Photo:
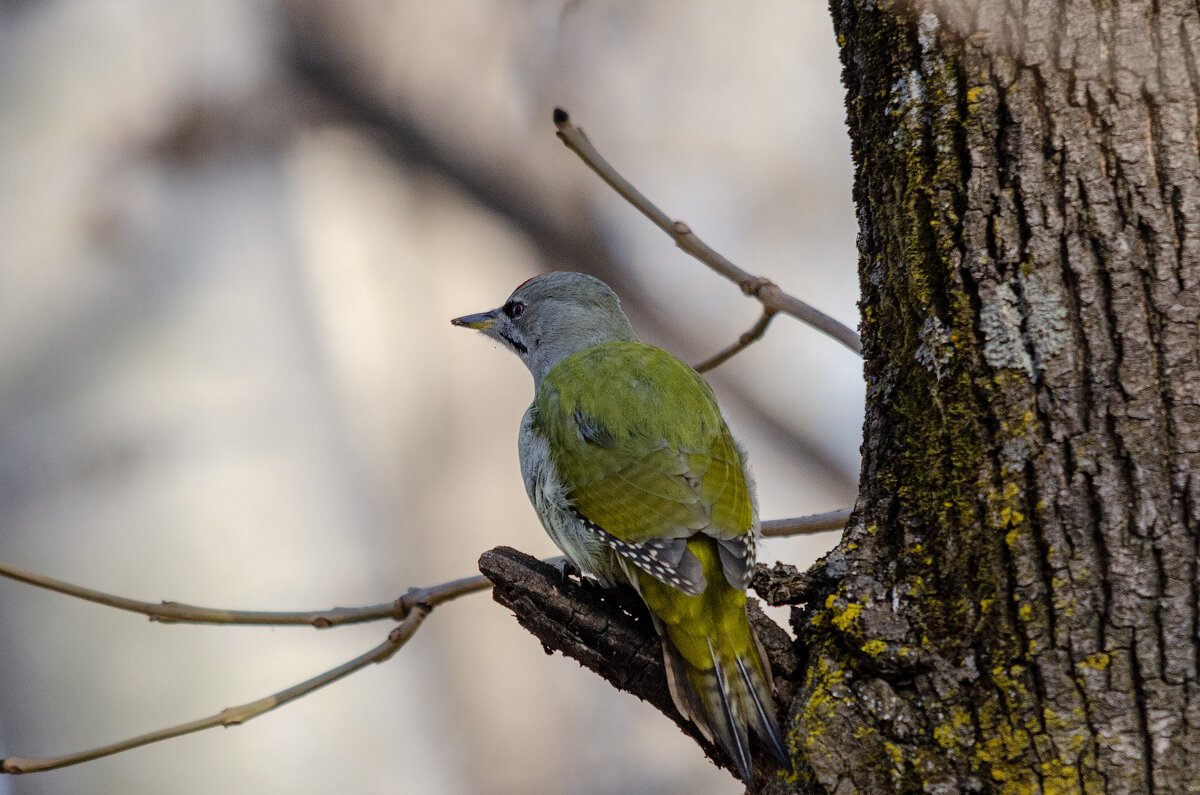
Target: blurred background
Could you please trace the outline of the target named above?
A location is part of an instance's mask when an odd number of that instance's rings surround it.
[[[388,601],[408,589],[474,574],[479,553],[502,543],[542,556],[557,554],[527,503],[516,462],[517,424],[532,395],[529,375],[515,358],[448,319],[499,305],[520,281],[550,269],[585,269],[615,286],[642,337],[695,363],[729,344],[758,317],[758,304],[700,265],[611,193],[554,137],[550,110],[561,104],[624,175],[718,250],[855,328],[855,224],[839,71],[828,12],[821,1],[466,0],[371,2],[9,0],[0,3],[0,560],[54,577],[135,598],[252,609],[311,609]],[[441,607],[397,657],[244,726],[169,741],[62,771],[0,781],[11,793],[320,793],[741,792],[663,716],[559,656],[551,656],[483,593]],[[38,756],[73,752],[209,714],[281,689],[371,648],[388,633],[386,624],[328,630],[169,626],[0,580],[0,754]],[[854,500],[863,395],[860,361],[826,337],[780,317],[763,341],[709,375],[727,415],[750,453],[766,519],[846,508]],[[764,557],[806,566],[838,540],[831,534],[766,543]]]

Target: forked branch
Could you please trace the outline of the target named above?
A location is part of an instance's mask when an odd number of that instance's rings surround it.
[[[412,590],[396,602],[405,613],[399,624],[389,634],[385,641],[366,653],[293,686],[257,700],[226,709],[201,719],[141,735],[98,748],[57,757],[37,758],[10,757],[0,761],[0,773],[15,774],[46,771],[89,761],[141,746],[215,727],[238,725],[348,676],[373,663],[380,663],[390,658],[406,644],[435,606],[465,594],[487,589],[491,584],[482,576],[430,588]]]
[[[572,123],[568,113],[563,108],[556,108],[553,117],[558,136],[569,149],[628,202],[675,240],[677,246],[718,273],[737,284],[745,294],[757,298],[764,307],[764,318],[743,339],[757,330],[757,334],[743,343],[731,347],[701,365],[710,369],[746,347],[762,335],[771,316],[777,313],[789,315],[827,335],[861,356],[861,340],[856,332],[823,312],[784,292],[770,280],[746,272],[702,241],[685,222],[671,219],[627,180],[599,153],[581,128]]]
[[[392,603],[364,608],[343,608],[313,613],[286,613],[216,610],[172,603],[155,604],[117,597],[26,572],[0,563],[0,574],[9,578],[109,606],[146,614],[158,621],[201,623],[292,625],[305,624],[320,628],[341,624],[392,618],[400,621],[384,642],[366,653],[293,686],[252,702],[228,708],[208,717],[152,732],[93,749],[56,757],[36,758],[11,757],[0,760],[0,773],[15,774],[46,771],[90,761],[141,746],[215,727],[240,724],[348,676],[372,663],[380,663],[390,658],[404,646],[434,607],[464,595],[488,589],[492,584],[480,575],[426,588],[414,589]],[[164,619],[163,608],[169,608]]]
[[[158,603],[135,600],[71,584],[0,562],[0,576],[95,603],[149,616],[152,621],[171,623],[267,625],[306,625],[322,629],[347,624],[392,619],[400,622],[377,647],[345,663],[277,693],[190,722],[158,730],[90,750],[49,758],[10,757],[0,761],[0,774],[18,774],[45,771],[78,764],[142,746],[210,728],[240,724],[341,679],[373,663],[387,661],[405,645],[434,607],[462,596],[490,589],[497,574],[469,577],[411,591],[393,602],[361,607],[289,612],[224,610],[169,602]],[[849,510],[813,516],[763,522],[763,535],[774,537],[818,532],[842,526]],[[625,674],[601,673],[616,685],[648,699],[644,692],[619,683],[615,678],[635,676],[630,667]],[[613,658],[608,667],[616,670],[629,662],[628,656]],[[539,562],[551,566],[561,561],[561,557]],[[587,621],[587,615],[581,612],[575,619]],[[662,658],[651,655],[660,668]]]

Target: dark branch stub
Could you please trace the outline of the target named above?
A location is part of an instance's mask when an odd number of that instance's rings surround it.
[[[514,612],[520,624],[537,637],[547,652],[560,651],[601,676],[614,686],[654,705],[694,739],[717,765],[733,770],[724,752],[705,740],[695,727],[676,711],[668,689],[662,658],[661,643],[641,602],[629,589],[605,589],[585,581],[564,577],[556,568],[513,549],[502,546],[484,553],[479,562],[481,572],[492,582],[494,599]],[[751,621],[772,665],[778,683],[789,679],[799,665],[789,636],[751,602]],[[773,764],[762,746],[756,746],[755,761],[756,776],[764,778],[773,774]]]

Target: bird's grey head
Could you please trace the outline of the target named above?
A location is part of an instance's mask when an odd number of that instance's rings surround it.
[[[533,375],[536,387],[555,364],[571,354],[600,343],[612,341],[636,341],[636,335],[620,307],[617,295],[603,281],[584,274],[569,272],[554,272],[532,278],[519,286],[502,306],[491,311],[452,319],[452,325],[476,329],[514,351],[528,367]]]

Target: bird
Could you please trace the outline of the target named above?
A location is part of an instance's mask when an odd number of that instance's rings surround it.
[[[789,761],[777,720],[769,662],[748,620],[745,592],[753,572],[760,526],[754,488],[744,452],[728,428],[709,384],[692,368],[665,350],[640,342],[614,291],[599,278],[560,270],[526,280],[497,309],[452,319],[452,325],[476,330],[517,354],[533,376],[535,397],[523,416],[518,437],[521,470],[528,495],[545,530],[574,566],[604,587],[630,586],[643,600],[660,635],[669,690],[676,708],[710,741],[724,747],[744,783],[752,783],[753,767],[749,739],[751,730],[782,766]]]

